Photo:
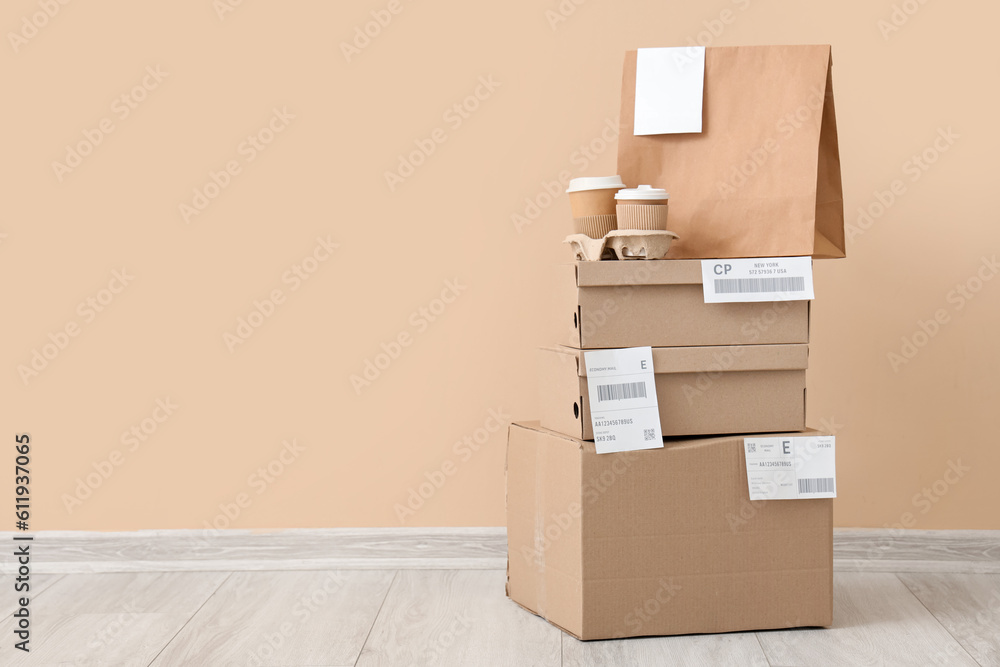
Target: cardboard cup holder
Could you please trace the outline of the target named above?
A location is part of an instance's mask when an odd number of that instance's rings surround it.
[[[576,259],[587,261],[614,260],[632,260],[641,259],[652,260],[665,258],[674,240],[679,238],[677,234],[666,230],[648,230],[618,229],[609,231],[603,238],[592,238],[584,234],[572,234],[563,241],[572,247]]]

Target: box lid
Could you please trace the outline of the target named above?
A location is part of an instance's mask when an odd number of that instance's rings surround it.
[[[683,347],[652,347],[654,374],[744,371],[789,370],[803,370],[808,368],[808,344],[769,344],[763,345],[701,346]],[[583,350],[560,345],[549,349],[574,359],[579,377],[586,377],[586,368],[581,356]]]

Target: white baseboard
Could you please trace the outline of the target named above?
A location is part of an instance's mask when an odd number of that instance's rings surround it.
[[[504,569],[506,565],[506,530],[498,528],[359,528],[297,529],[268,532],[241,530],[161,530],[111,533],[50,531],[36,533],[31,548],[32,572],[42,574],[109,572],[364,569]],[[834,535],[834,568],[839,571],[905,572],[957,572],[1000,573],[1000,531],[899,531],[876,529],[836,529]],[[16,565],[7,558],[0,562],[0,574],[16,573]],[[0,533],[0,538],[9,542],[15,533]]]

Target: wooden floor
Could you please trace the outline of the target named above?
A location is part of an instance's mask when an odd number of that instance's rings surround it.
[[[951,534],[917,547],[898,540],[878,552],[870,551],[875,542],[846,532],[838,536],[834,628],[580,642],[504,598],[505,569],[493,567],[500,559],[496,534],[483,533],[467,539],[452,534],[463,567],[432,569],[439,559],[450,559],[445,539],[420,537],[417,542],[437,544],[422,550],[401,538],[408,550],[404,557],[390,538],[351,569],[307,569],[298,557],[287,570],[274,552],[256,561],[246,553],[240,569],[219,569],[212,563],[227,562],[211,544],[205,550],[204,571],[140,571],[139,563],[177,561],[166,553],[135,559],[143,548],[136,542],[133,552],[116,545],[113,552],[134,559],[95,558],[95,549],[65,548],[68,536],[36,541],[35,552],[49,554],[36,571],[64,569],[68,573],[32,574],[32,652],[13,651],[14,574],[0,574],[0,663],[4,665],[182,665],[441,666],[728,665],[1000,665],[1000,574],[997,570],[996,536],[970,535],[966,546]],[[350,541],[339,554],[335,548],[323,558],[359,558],[352,550],[364,541]],[[885,564],[898,562],[897,571],[885,571]]]

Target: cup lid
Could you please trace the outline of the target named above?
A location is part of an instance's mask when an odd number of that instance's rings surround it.
[[[621,177],[617,176],[599,177],[583,177],[572,179],[569,183],[567,193],[589,190],[608,189],[621,189],[625,187]]]
[[[649,185],[640,185],[636,189],[623,189],[616,193],[616,199],[621,200],[658,200],[669,199],[669,194],[666,190],[653,187]]]

